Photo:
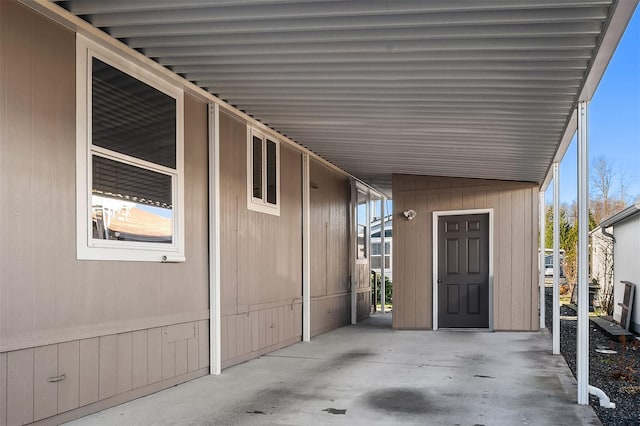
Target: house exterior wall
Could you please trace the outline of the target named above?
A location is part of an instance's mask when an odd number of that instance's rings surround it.
[[[185,156],[186,262],[169,264],[141,262],[76,261],[76,211],[75,34],[17,3],[2,1],[0,5],[0,133],[0,322],[0,424],[23,424],[63,413],[58,421],[109,406],[207,373],[209,361],[208,326],[208,248],[207,125],[206,104],[185,95]],[[66,379],[52,383],[47,380],[62,374]]]
[[[222,366],[227,367],[301,340],[302,310],[302,186],[301,182],[302,157],[299,152],[283,144],[280,145],[280,216],[247,210],[247,124],[232,115],[220,113],[220,147],[221,167],[220,171],[221,235],[221,292]]]
[[[208,113],[207,102],[184,91],[184,134],[185,262],[171,263],[76,260],[76,33],[14,1],[0,1],[0,203],[0,425],[36,422],[63,422],[209,373]],[[302,323],[302,152],[288,144],[280,144],[280,216],[247,210],[247,122],[232,113],[221,113],[219,123],[221,166],[221,330],[223,367],[227,367],[301,340]],[[348,179],[315,160],[311,162],[311,179],[319,185],[319,191],[311,193],[312,213],[311,239],[319,264],[312,260],[313,300],[313,335],[347,324],[350,310],[349,227],[350,188]],[[51,383],[50,379],[64,375],[63,379]]]
[[[310,163],[310,248],[311,268],[310,275],[311,297],[311,332],[312,336],[349,323],[351,306],[349,274],[349,243],[350,239],[349,222],[350,182],[346,177],[340,176],[313,160]]]
[[[493,329],[498,330],[535,330],[539,329],[538,310],[538,186],[531,183],[440,177],[404,175],[393,175],[394,242],[393,249],[394,290],[393,300],[394,304],[393,327],[397,329],[431,329],[433,311],[432,254],[432,223],[434,211],[473,209],[493,209],[494,226],[493,269]],[[416,218],[409,222],[401,213],[409,208],[417,212]]]
[[[635,294],[630,327],[636,332],[640,332],[640,264],[637,260],[637,253],[640,253],[640,214],[636,214],[621,222],[615,224],[613,232],[615,240],[614,247],[614,319],[620,322],[621,316],[621,307],[617,304],[623,302],[624,288],[621,282],[622,280],[632,282],[635,286]]]

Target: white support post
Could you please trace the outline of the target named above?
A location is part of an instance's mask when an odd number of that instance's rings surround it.
[[[302,234],[303,244],[302,251],[303,289],[302,287],[303,305],[303,342],[310,342],[311,338],[310,334],[311,326],[310,322],[311,318],[310,270],[310,170],[309,157],[308,153],[303,153],[302,158],[302,181],[303,189],[302,200],[303,216],[302,221],[303,225]]]
[[[559,246],[559,218],[560,212],[559,203],[559,193],[560,189],[559,176],[559,165],[557,162],[553,164],[553,180],[554,184],[553,191],[553,286],[552,309],[553,314],[552,347],[552,353],[556,355],[560,354],[560,319],[559,290],[560,267]]]
[[[380,288],[381,298],[380,296],[381,304],[381,313],[384,314],[385,312],[385,303],[386,305],[385,294],[386,291],[385,286],[385,262],[386,258],[385,241],[385,215],[386,217],[385,204],[386,200],[384,197],[380,199],[381,205],[380,213],[381,219],[381,224],[380,229],[381,235],[380,239],[381,243],[381,270],[380,277],[381,281]]]
[[[542,329],[546,328],[545,319],[546,314],[545,307],[545,267],[546,251],[545,232],[546,234],[545,225],[546,220],[545,196],[545,191],[539,191],[539,219],[540,241],[539,248],[540,246],[539,261],[539,305],[540,323],[539,328]]]
[[[371,241],[372,215],[371,200],[371,196],[369,191],[367,191],[365,200],[366,220],[365,243],[366,251],[365,255],[367,264],[366,272],[366,276],[368,279],[368,284],[371,292]]]
[[[208,108],[208,133],[209,141],[208,145],[209,157],[208,173],[209,185],[209,307],[210,314],[209,321],[210,363],[210,374],[221,375],[221,343],[220,288],[220,169],[219,128],[219,105],[209,103]]]
[[[576,363],[578,391],[577,396],[578,404],[586,406],[589,402],[589,328],[588,307],[589,303],[588,294],[588,206],[589,201],[588,138],[588,102],[581,100],[578,104],[578,237],[578,275],[577,289],[578,293],[578,311]]]
[[[357,211],[356,213],[357,205],[357,190],[355,181],[352,179],[351,184],[350,221],[350,263],[351,297],[351,324],[357,324],[357,287],[356,268],[357,246]]]

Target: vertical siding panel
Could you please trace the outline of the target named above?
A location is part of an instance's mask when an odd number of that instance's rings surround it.
[[[265,345],[270,347],[273,343],[273,331],[272,310],[270,309],[266,309],[264,310],[265,314]]]
[[[497,328],[506,330],[512,328],[511,319],[511,315],[512,309],[511,305],[512,279],[511,275],[512,255],[511,239],[512,237],[512,222],[513,218],[511,209],[512,209],[511,193],[503,190],[500,194],[500,215],[501,221],[496,225],[500,226],[500,238],[499,242],[500,246],[499,271],[500,277],[500,285],[498,289],[498,296],[499,314]]]
[[[34,409],[33,391],[34,391],[34,349],[25,349],[23,350],[13,351],[8,353],[7,362],[7,424],[11,425],[28,423],[33,421]]]
[[[454,210],[459,210],[463,208],[463,193],[461,192],[452,192],[450,195],[451,203],[450,207]]]
[[[57,383],[52,383],[48,381],[48,377],[56,377],[58,369],[58,349],[56,344],[34,348],[34,387],[33,391],[34,405],[34,420],[36,421],[57,414]]]
[[[132,365],[133,356],[132,347],[132,333],[123,333],[117,335],[117,355],[116,366],[117,370],[116,379],[116,385],[117,393],[122,393],[132,389],[133,366]]]
[[[279,342],[283,342],[285,339],[285,328],[284,311],[285,307],[281,305],[278,309],[278,318],[279,324],[278,331],[279,335],[278,340]]]
[[[58,383],[58,400],[57,405],[59,413],[74,409],[79,406],[80,361],[80,341],[72,341],[70,342],[62,343],[58,345],[58,375],[65,374],[65,379]]]
[[[162,380],[174,377],[176,374],[176,347],[175,342],[168,342],[168,336],[167,327],[162,327],[162,351],[161,349],[162,357]]]
[[[476,208],[475,199],[475,192],[470,189],[470,190],[466,191],[461,194],[462,198],[462,208],[465,209],[472,209]]]
[[[251,318],[248,313],[243,313],[242,315],[244,319],[244,354],[252,352],[252,327]]]
[[[116,383],[117,359],[117,339],[115,335],[111,335],[109,336],[103,336],[99,338],[100,342],[99,355],[99,399],[104,399],[115,395],[117,390]]]
[[[220,328],[221,334],[221,358],[222,362],[226,361],[229,358],[228,353],[229,346],[228,339],[228,317],[226,316],[221,318]]]
[[[0,353],[0,426],[4,426],[7,425],[7,353]]]
[[[147,330],[148,348],[147,355],[148,353],[148,384],[159,382],[162,378],[163,355],[162,334],[162,329],[159,327]]]
[[[476,191],[475,194],[475,208],[480,209],[489,207],[487,205],[487,196],[486,192],[482,191]]]
[[[524,306],[523,299],[525,294],[524,271],[524,246],[525,242],[523,241],[525,224],[524,219],[525,214],[524,209],[524,190],[512,191],[512,212],[511,217],[512,219],[511,234],[511,320],[510,329],[521,330],[524,328],[523,315]]]
[[[257,351],[260,347],[260,329],[259,316],[258,312],[254,311],[250,313],[251,326],[252,328],[251,332],[252,340],[251,351]]]
[[[431,307],[432,293],[430,284],[431,278],[432,252],[427,248],[431,246],[428,240],[428,232],[430,225],[432,215],[428,211],[429,205],[429,201],[426,195],[420,195],[416,197],[416,211],[419,217],[423,218],[423,226],[418,226],[416,234],[416,254],[422,258],[416,261],[416,327],[421,328],[432,327],[432,322],[430,317],[432,311]]]
[[[264,309],[258,312],[258,323],[259,327],[258,331],[259,341],[259,348],[264,348],[266,345],[266,331],[267,327],[266,322],[267,321],[266,317],[266,313]]]
[[[271,309],[272,313],[272,326],[273,324],[272,333],[272,340],[273,344],[277,344],[279,341],[279,330],[280,326],[279,319],[279,315],[280,307],[276,307]]]
[[[90,339],[84,339],[79,342],[80,350],[79,405],[81,406],[96,402],[99,398],[99,352],[100,343],[99,338],[92,338]]]
[[[237,355],[237,338],[238,338],[236,330],[236,315],[232,315],[227,318],[227,339],[225,340],[227,345],[227,355],[228,359],[234,359]]]
[[[199,335],[197,329],[198,325],[196,321],[196,334],[194,338],[187,340],[187,355],[188,359],[187,368],[189,372],[194,371],[198,369],[198,341]]]
[[[188,369],[188,350],[187,339],[175,342],[175,375],[177,376],[182,375],[187,373]]]
[[[236,355],[239,356],[243,355],[245,352],[245,318],[246,318],[244,314],[236,315],[235,321],[236,349]]]
[[[536,215],[540,207],[538,194],[539,192],[539,188],[532,188],[531,198],[532,200],[532,231],[533,241],[531,242],[532,256],[531,260],[532,280],[532,291],[531,295],[532,311],[532,329],[538,329],[542,327],[539,317],[539,303],[544,303],[540,299],[539,293],[538,272],[538,249],[539,241],[538,243],[540,229],[539,228],[539,222]]]
[[[148,381],[148,337],[147,339],[148,331],[146,330],[141,330],[132,333],[132,387],[135,389],[147,385]]]
[[[199,367],[202,368],[209,366],[209,351],[210,347],[209,342],[209,324],[208,320],[202,320],[198,322],[198,351],[199,349],[198,357]]]
[[[419,252],[420,258],[418,258],[416,239],[416,230],[419,225],[425,226],[424,221],[428,221],[428,217],[418,217],[411,221],[406,221],[406,229],[404,245],[405,245],[405,279],[407,284],[405,296],[405,304],[406,314],[405,318],[407,327],[416,327],[416,292],[417,284],[416,275],[417,261],[424,261],[425,252]],[[416,203],[416,198],[414,194],[406,198],[410,209],[415,209]]]
[[[302,333],[302,314],[301,305],[300,303],[296,303],[294,307],[295,317],[294,323],[295,325],[295,336],[293,337],[300,337]]]
[[[498,191],[493,191],[486,194],[486,206],[493,209],[493,255],[492,259],[493,275],[493,290],[492,304],[493,308],[492,319],[494,329],[499,329],[500,308],[499,303],[499,291],[501,287],[500,280],[501,280],[500,269],[500,257],[501,250],[500,246],[501,236],[501,231],[500,197]]]

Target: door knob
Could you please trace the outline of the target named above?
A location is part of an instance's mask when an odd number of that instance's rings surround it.
[[[437,283],[441,283],[444,281],[442,279],[438,279],[437,282]]]

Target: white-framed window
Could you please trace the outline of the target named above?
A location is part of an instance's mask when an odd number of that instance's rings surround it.
[[[134,63],[78,34],[76,55],[77,103],[76,107],[77,137],[76,145],[77,259],[140,261],[184,261],[183,90],[158,76],[141,65]]]
[[[247,155],[247,209],[279,216],[280,212],[280,144],[277,139],[254,128],[248,126]]]

